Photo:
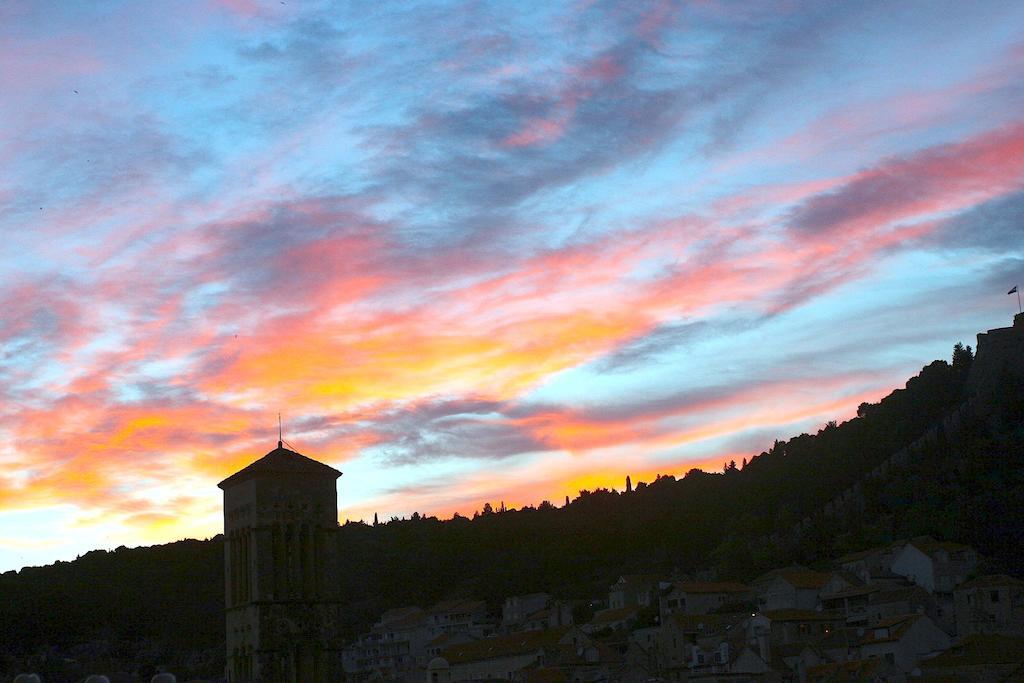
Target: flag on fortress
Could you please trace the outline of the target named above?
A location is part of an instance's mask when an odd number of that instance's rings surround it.
[[[1018,292],[1018,288],[1019,287],[1015,286],[1006,294],[1010,295],[1015,293]]]

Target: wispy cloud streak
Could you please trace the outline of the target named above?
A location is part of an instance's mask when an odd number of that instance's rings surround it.
[[[278,410],[284,413],[291,443],[346,470],[343,515],[473,512],[486,500],[525,504],[637,475],[718,465],[758,440],[811,428],[880,396],[952,343],[1006,317],[985,292],[1020,270],[1019,220],[1024,182],[1024,49],[1004,28],[1024,21],[1017,6],[994,3],[919,13],[878,4],[606,3],[379,3],[374,10],[231,0],[180,8],[156,2],[117,9],[16,2],[0,7],[0,231],[6,241],[0,272],[0,536],[18,555],[0,554],[3,568],[52,559],[75,550],[65,542],[41,543],[2,521],[28,514],[81,531],[81,546],[162,540],[219,529],[216,481],[272,447]],[[927,294],[940,286],[965,304],[939,316]],[[878,340],[897,313],[915,324]]]

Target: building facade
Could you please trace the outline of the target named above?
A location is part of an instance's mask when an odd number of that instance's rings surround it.
[[[336,575],[337,479],[341,472],[288,449],[279,440],[277,448],[218,484],[224,493],[227,678],[230,683],[273,681],[283,683],[316,683],[334,679],[338,647],[332,637],[337,601]]]

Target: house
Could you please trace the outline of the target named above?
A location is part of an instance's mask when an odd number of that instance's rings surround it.
[[[525,669],[514,675],[511,679],[516,683],[569,683],[569,679],[566,673],[562,669],[551,666],[533,666]]]
[[[759,613],[749,621],[751,631],[749,639],[755,641],[766,626],[771,645],[805,642],[826,636],[845,625],[845,617],[839,612],[795,609],[782,609],[780,610],[767,610]]]
[[[875,591],[870,595],[867,609],[869,620],[872,623],[897,616],[909,614],[924,614],[928,616],[947,633],[952,634],[956,630],[951,606],[944,607],[936,597],[917,585],[897,587]]]
[[[921,661],[932,657],[949,648],[951,641],[950,637],[943,631],[927,616],[914,614],[888,618],[869,627],[858,630],[858,651],[861,659],[879,658],[905,672],[911,672]]]
[[[781,680],[781,676],[775,671],[750,647],[741,640],[724,640],[709,650],[694,646],[689,666],[689,675],[687,680],[693,683],[716,683],[724,681]]]
[[[455,683],[462,681],[510,680],[514,677],[523,677],[526,670],[549,666],[549,662],[555,662],[567,652],[582,653],[595,643],[585,634],[574,626],[542,631],[532,631],[487,638],[454,646],[441,652],[439,656],[430,661],[427,668],[427,683]]]
[[[480,639],[464,632],[451,634],[442,634],[434,638],[426,643],[425,650],[428,661],[440,655],[442,651],[461,645],[479,640]]]
[[[870,583],[877,580],[877,578],[890,574],[892,561],[897,552],[902,548],[904,542],[897,542],[892,544],[877,547],[843,556],[835,562],[839,567],[855,575],[865,583]]]
[[[852,588],[861,587],[869,584],[852,572],[842,569],[827,572],[830,578],[819,591],[819,597],[831,596],[836,593],[848,590]]]
[[[714,644],[735,632],[742,633],[744,629],[744,621],[749,618],[749,614],[708,614],[704,615],[682,614],[674,614],[661,624],[657,649],[662,667],[668,669],[677,669],[688,666],[692,658],[693,647],[703,645]]]
[[[812,571],[803,567],[795,566],[769,572],[756,579],[752,583],[757,599],[758,608],[763,611],[768,610],[793,609],[812,610],[818,605],[820,592],[830,583],[835,591],[839,587],[832,574]]]
[[[629,641],[635,643],[649,653],[657,653],[661,639],[662,627],[660,626],[647,626],[633,629],[630,633],[629,637]]]
[[[869,608],[871,596],[881,589],[875,585],[863,585],[852,587],[826,595],[821,595],[821,604],[824,609],[840,613],[845,616],[847,624],[863,624],[870,618]]]
[[[743,584],[731,582],[676,582],[663,593],[659,602],[659,612],[663,624],[672,614],[707,614],[731,604],[749,601],[752,595],[750,587]]]
[[[501,624],[504,630],[516,630],[521,626],[528,616],[537,612],[547,607],[551,600],[551,596],[546,593],[533,593],[526,595],[509,597],[505,599],[502,609],[502,619]]]
[[[614,680],[641,683],[650,677],[643,656],[633,656],[638,648],[627,645],[623,648],[596,641],[575,645],[564,641],[545,659],[549,666],[555,666],[565,672],[572,683],[587,683]]]
[[[494,627],[488,618],[486,602],[478,600],[457,599],[441,602],[431,607],[427,611],[426,623],[433,637],[444,633],[467,632],[471,631],[483,635],[492,631]]]
[[[653,680],[658,680],[654,677],[659,672],[657,653],[653,650],[648,650],[636,641],[631,639],[626,648],[621,666],[615,678],[619,683],[649,683]]]
[[[607,629],[614,630],[623,630],[636,621],[640,610],[636,607],[622,607],[624,608],[607,609],[596,612],[591,621],[582,627],[583,631],[590,634],[596,633]]]
[[[1004,575],[990,575],[978,577],[959,586],[954,592],[955,611],[958,636],[962,637],[982,633],[994,633],[1024,637],[1024,581]]]
[[[565,601],[557,600],[552,602],[546,607],[528,615],[522,623],[519,630],[546,630],[574,624],[571,604]]]
[[[657,603],[660,582],[659,577],[652,575],[632,574],[622,576],[610,587],[608,601],[609,609],[617,609],[627,607],[647,607]]]
[[[1024,639],[990,634],[973,634],[936,657],[920,664],[926,680],[962,681],[976,683],[995,683],[999,681],[1021,680],[1024,675]]]
[[[813,667],[832,662],[815,643],[810,641],[794,643],[780,645],[772,649],[772,655],[776,660],[780,660],[787,670],[794,673],[798,681],[807,681],[807,672]],[[776,670],[783,670],[777,664]]]
[[[397,680],[403,674],[422,667],[443,648],[480,639],[493,631],[484,602],[469,600],[453,600],[439,603],[425,610],[415,607],[404,607],[386,611],[367,633],[360,636],[342,650],[343,671],[354,677],[380,677]]]
[[[957,543],[937,541],[929,536],[914,538],[907,543],[897,552],[892,561],[891,569],[894,573],[905,577],[931,593],[950,593],[972,573],[977,563],[977,554],[971,547]]]
[[[906,675],[895,666],[879,659],[867,659],[828,663],[822,664],[808,668],[805,680],[809,683],[905,683]]]
[[[363,634],[342,650],[343,666],[346,673],[353,675],[374,675],[396,678],[399,673],[423,664],[426,656],[426,646],[432,636],[426,624],[426,613],[418,607],[405,607],[389,610],[382,614],[369,633]]]

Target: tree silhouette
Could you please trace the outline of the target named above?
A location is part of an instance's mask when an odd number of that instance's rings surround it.
[[[973,352],[970,346],[964,346],[961,342],[957,342],[954,346],[952,357],[952,367],[961,374],[965,374],[969,370],[974,358]]]

